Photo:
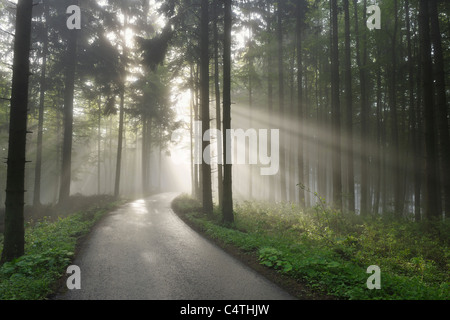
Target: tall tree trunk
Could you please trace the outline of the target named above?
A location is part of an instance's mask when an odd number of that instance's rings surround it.
[[[234,221],[232,189],[232,166],[231,161],[227,161],[231,156],[232,151],[231,146],[227,141],[231,140],[230,134],[231,126],[231,42],[232,20],[232,0],[224,0],[225,6],[224,29],[224,45],[223,68],[223,127],[224,159],[223,205],[222,208],[223,220],[227,223],[233,223]]]
[[[348,210],[351,212],[355,212],[355,194],[354,171],[353,136],[353,102],[352,79],[351,47],[350,20],[349,0],[344,0],[345,26],[345,87],[347,111],[346,115],[347,115],[346,135],[348,152],[347,150],[347,192],[349,197],[348,202]]]
[[[273,93],[273,74],[272,76],[273,69],[273,65],[272,42],[270,36],[267,43],[268,50],[267,48],[267,90],[268,114],[270,118],[274,118]],[[272,202],[276,201],[276,194],[274,186],[275,186],[275,177],[276,176],[272,175],[268,177],[269,182],[268,185],[268,200]],[[266,17],[267,25],[267,32],[269,35],[272,34],[272,30],[271,25],[272,21],[270,9],[272,4],[268,3],[267,18]],[[271,137],[269,137],[269,150],[271,150],[271,146],[273,142],[271,141]]]
[[[333,138],[332,158],[333,184],[333,205],[338,209],[342,209],[342,188],[341,165],[341,125],[340,102],[340,88],[339,65],[338,30],[338,15],[337,0],[331,0],[332,11],[331,15],[332,21],[332,35],[331,68],[332,105]]]
[[[116,161],[115,181],[114,190],[114,197],[118,198],[120,195],[121,173],[122,161],[123,148],[124,128],[124,117],[125,109],[124,111],[125,95],[125,86],[124,81],[121,83],[120,94],[120,99],[119,122],[118,145]]]
[[[202,142],[197,140],[198,145],[195,150],[197,158],[197,162],[195,165],[195,170],[196,198],[201,202],[202,196],[202,192],[201,169],[201,148]],[[195,94],[194,103],[194,117],[196,122],[200,122],[201,119],[200,114],[199,81],[199,69],[197,64],[195,72],[195,80],[194,84],[195,88],[194,90]]]
[[[41,69],[40,90],[39,111],[38,130],[35,173],[34,190],[33,206],[41,206],[41,186],[42,164],[43,135],[44,119],[45,98],[46,86],[46,73],[47,67],[48,45],[48,25],[49,9],[47,3],[47,1],[43,1],[44,13],[44,19],[45,19],[43,32],[44,36],[44,40],[42,52],[42,65]]]
[[[191,92],[190,113],[190,140],[191,174],[191,181],[192,197],[197,199],[196,174],[196,170],[195,170],[197,166],[195,162],[195,153],[194,153],[196,149],[194,143],[195,145],[194,136],[194,115],[195,101],[194,72],[193,70],[194,68],[192,64],[190,66],[190,88]]]
[[[28,93],[30,65],[29,59],[31,42],[31,30],[32,10],[33,4],[31,0],[19,0],[17,4],[16,15],[16,29],[14,45],[13,75],[12,84],[9,138],[9,143],[7,165],[7,183],[5,209],[5,218],[4,241],[2,256],[2,262],[8,262],[23,255],[25,243],[24,234],[24,207],[26,148],[27,124],[28,102]]]
[[[279,92],[279,116],[281,120],[279,125],[281,129],[280,134],[280,180],[281,201],[286,203],[287,199],[286,171],[286,153],[287,153],[285,141],[286,141],[286,136],[285,115],[286,117],[284,90],[284,75],[283,52],[283,20],[284,0],[278,1],[277,18],[277,27],[278,49],[278,70]]]
[[[100,195],[101,191],[101,137],[102,139],[101,131],[101,127],[102,107],[101,109],[102,104],[102,100],[101,95],[99,95],[98,100],[98,120],[97,118],[98,123],[98,127],[97,146],[97,194]]]
[[[435,64],[435,75],[437,99],[438,126],[440,141],[441,160],[442,180],[442,186],[444,197],[444,211],[446,215],[450,214],[450,143],[448,115],[448,106],[446,93],[445,68],[443,51],[437,4],[436,0],[429,1],[430,9],[431,31],[431,39],[433,44]]]
[[[120,196],[121,176],[123,149],[124,134],[125,102],[126,80],[127,71],[128,51],[126,43],[125,33],[128,27],[128,8],[123,7],[122,10],[124,17],[123,34],[121,39],[123,48],[122,57],[122,73],[120,81],[120,97],[119,118],[119,122],[118,143],[116,159],[115,181],[114,188],[114,197],[117,198]]]
[[[200,46],[201,56],[200,60],[201,66],[200,70],[201,72],[201,92],[202,126],[202,157],[203,155],[202,168],[203,195],[202,199],[203,203],[203,213],[210,214],[213,212],[211,167],[210,162],[205,161],[203,152],[207,150],[210,142],[205,140],[205,133],[210,130],[210,116],[209,93],[209,0],[202,0],[201,5],[201,37]]]
[[[142,159],[141,163],[142,167],[142,191],[144,196],[148,196],[151,192],[150,187],[150,168],[151,146],[151,139],[152,119],[148,114],[144,114],[143,118],[142,139]]]
[[[366,36],[363,37],[363,42],[364,50],[362,55],[361,52],[361,36],[359,30],[359,24],[357,0],[354,0],[355,27],[356,41],[356,59],[359,71],[361,98],[361,176],[361,184],[360,207],[360,211],[362,215],[367,215],[369,212],[369,150],[369,133],[370,131],[368,127],[369,123],[369,113],[367,99],[367,75],[365,70],[366,58]],[[364,13],[366,10],[366,0],[364,3]],[[363,19],[365,18],[365,13]]]
[[[398,5],[398,1],[394,0],[394,27],[392,39],[391,60],[391,68],[390,72],[391,76],[390,91],[389,97],[391,121],[392,155],[393,159],[392,160],[391,170],[393,178],[394,196],[394,205],[395,215],[399,217],[403,216],[403,203],[401,197],[401,175],[400,160],[399,127],[397,107],[397,77],[396,72],[398,72],[397,67],[397,45],[398,23],[398,15],[397,11]]]
[[[432,70],[433,70],[431,51],[430,28],[429,24],[430,20],[427,0],[420,0],[419,23],[420,44],[422,73],[423,97],[423,109],[425,125],[426,164],[425,171],[426,182],[425,209],[425,216],[429,219],[439,217],[441,212],[440,200],[440,189],[438,183],[439,180],[438,175],[438,155],[436,142],[437,140],[437,133],[435,130],[435,118],[436,112],[435,107]]]
[[[75,78],[77,58],[77,46],[78,30],[74,29],[69,31],[68,40],[68,45],[66,59],[65,89],[64,96],[64,138],[62,156],[62,169],[60,189],[59,200],[60,203],[64,203],[70,197],[72,157],[73,135],[73,116],[74,100]]]
[[[419,149],[420,139],[417,120],[416,99],[414,95],[415,87],[414,59],[412,51],[411,26],[410,15],[410,4],[409,0],[405,0],[406,31],[407,43],[408,68],[409,78],[409,97],[410,119],[410,145],[413,152],[413,162],[412,167],[413,174],[412,183],[414,200],[416,204],[418,198],[420,202],[421,193],[420,195],[420,175],[421,171],[420,160],[421,155],[418,151]],[[415,206],[414,210],[415,214],[415,220],[418,221],[421,219],[420,206]]]
[[[219,10],[218,10],[220,2],[214,2],[213,6],[214,10],[214,50],[214,70],[215,95],[216,101],[216,126],[217,130],[222,131],[221,98],[220,85],[219,62],[219,37],[218,30]],[[222,161],[218,161],[218,191],[219,207],[222,207],[223,195],[223,168]],[[217,151],[218,157],[222,157],[223,151],[223,147],[221,143],[220,144],[221,139],[217,139]]]
[[[249,66],[248,83],[248,88],[249,116],[248,114],[249,120],[249,128],[252,128],[252,122],[253,113],[252,115],[253,103],[253,67],[254,69],[253,59],[251,56],[252,52],[251,51],[252,49],[251,40],[249,40],[249,49],[248,47],[249,53],[248,62]],[[248,173],[248,189],[249,187],[248,199],[252,201],[253,195],[253,165],[249,162]],[[250,154],[257,150],[251,150],[251,144],[249,141],[247,150],[248,152],[248,159],[250,159]],[[251,39],[251,34],[248,38]]]
[[[305,130],[303,123],[305,121],[305,117],[303,101],[303,80],[302,37],[303,11],[303,1],[297,1],[296,24],[296,39],[297,61],[297,102],[298,124],[301,131],[298,136],[298,178],[300,186],[305,184],[305,170],[304,161],[305,157],[304,152],[305,148],[304,133],[302,130]],[[299,203],[304,209],[306,202],[306,196],[304,188],[300,187],[299,190]]]
[[[376,215],[379,213],[381,197],[382,169],[382,112],[382,72],[380,67],[377,72],[377,99],[376,106],[377,104],[376,119],[376,129],[377,141],[375,161],[376,166],[375,171],[377,174],[376,180],[374,184],[374,202],[373,211]],[[378,46],[377,53],[377,61],[381,56],[380,50]]]
[[[414,202],[415,210],[415,220],[419,222],[422,218],[423,209],[422,206],[422,199],[424,195],[423,188],[422,184],[424,180],[424,176],[425,160],[423,154],[424,150],[424,135],[421,133],[424,132],[423,115],[423,87],[421,78],[422,70],[422,66],[418,62],[417,78],[415,86],[416,88],[417,96],[415,104],[415,108],[416,110],[415,114],[417,129],[417,138],[415,142],[414,150],[417,159],[415,173],[415,194],[417,195]],[[416,60],[420,60],[420,53],[418,59]]]

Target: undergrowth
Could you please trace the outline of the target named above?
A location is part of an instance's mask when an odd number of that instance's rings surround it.
[[[46,218],[36,222],[30,221],[26,224],[25,242],[26,240],[25,255],[18,259],[0,266],[0,300],[43,300],[56,289],[57,282],[65,272],[74,257],[78,240],[89,232],[94,224],[106,213],[112,209],[118,203],[103,203],[99,205],[94,205],[90,209],[75,213],[67,217],[54,219]],[[0,239],[0,256],[3,245]]]
[[[450,298],[449,254],[450,226],[449,220],[436,222],[416,222],[379,217],[363,217],[353,214],[346,214],[332,210],[321,203],[317,206],[306,211],[293,204],[277,204],[257,202],[245,202],[237,204],[235,208],[235,224],[227,227],[221,223],[220,213],[217,209],[212,217],[207,217],[201,214],[201,205],[187,196],[183,196],[173,201],[174,210],[185,215],[211,237],[235,246],[246,252],[256,254],[261,264],[307,283],[310,287],[326,294],[335,296],[340,299],[371,300],[375,299],[392,300],[446,300]],[[381,268],[381,290],[371,290],[367,289],[367,280],[371,274],[367,274],[368,266],[377,265]]]

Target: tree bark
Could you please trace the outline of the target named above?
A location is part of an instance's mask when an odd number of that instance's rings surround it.
[[[332,159],[333,177],[333,205],[338,209],[342,210],[342,188],[341,165],[341,124],[340,101],[340,89],[339,66],[338,30],[338,15],[337,0],[331,0],[332,35],[331,68],[332,107],[333,137]]]
[[[438,127],[440,140],[441,161],[442,181],[442,186],[444,198],[444,210],[445,214],[450,214],[450,143],[448,115],[448,105],[446,93],[446,83],[445,66],[443,52],[442,43],[437,4],[436,0],[429,1],[430,9],[431,33],[431,38],[434,50],[435,68],[435,85],[437,96]]]
[[[217,130],[222,131],[221,98],[220,85],[219,62],[219,41],[218,26],[219,14],[218,10],[219,2],[215,2],[213,6],[214,6],[214,66],[215,71],[214,72],[215,94],[216,102],[216,126]],[[218,161],[218,191],[219,207],[222,207],[223,197],[223,165],[220,163],[223,161]],[[217,139],[217,151],[218,157],[222,157],[223,151],[223,147],[221,143],[220,144],[221,139]]]
[[[419,27],[422,75],[423,97],[423,109],[425,125],[425,129],[426,163],[425,167],[426,191],[424,202],[425,208],[424,213],[426,218],[431,219],[439,217],[441,212],[440,200],[440,192],[438,182],[438,155],[436,142],[437,137],[435,118],[436,113],[435,106],[435,102],[433,86],[433,77],[432,73],[433,67],[431,53],[430,26],[429,27],[430,20],[427,0],[420,0],[419,23]]]
[[[303,78],[302,39],[302,32],[303,14],[302,1],[297,1],[296,24],[296,39],[297,61],[297,95],[298,123],[301,130],[305,130],[303,124],[305,113],[304,115],[303,94]],[[299,191],[299,202],[303,209],[306,205],[305,199],[306,199],[305,191],[303,187],[305,183],[305,170],[304,161],[305,157],[304,152],[305,146],[305,142],[303,138],[303,131],[301,131],[298,137],[298,178],[300,186]]]
[[[370,131],[369,124],[369,109],[367,95],[367,73],[365,70],[367,60],[366,37],[364,33],[363,42],[363,52],[361,55],[361,37],[359,29],[358,11],[357,2],[358,1],[354,0],[355,20],[356,46],[356,58],[359,71],[361,99],[361,180],[360,211],[362,215],[366,215],[370,212],[369,203],[369,159],[370,155],[369,144]],[[366,1],[364,1],[363,20],[364,21],[366,17]]]
[[[5,206],[5,220],[4,243],[1,262],[9,262],[23,255],[25,243],[24,234],[24,207],[26,148],[28,102],[28,93],[30,69],[30,63],[29,59],[31,43],[31,30],[32,10],[33,4],[31,0],[19,0],[17,4],[16,15],[16,29],[14,45],[14,53],[10,121],[9,138],[6,199]]]
[[[232,166],[231,162],[227,160],[232,151],[231,146],[227,141],[231,140],[230,136],[231,124],[231,42],[232,20],[232,0],[224,0],[225,6],[224,29],[224,45],[223,68],[223,122],[224,164],[223,202],[222,211],[224,223],[225,222],[230,224],[234,222],[233,202],[232,191]]]
[[[273,63],[272,44],[270,36],[267,42],[267,87],[267,93],[268,113],[270,118],[274,118],[273,97],[273,78],[272,73],[273,69],[272,67]],[[276,199],[276,194],[274,189],[275,183],[275,176],[268,176],[269,183],[268,184],[268,200],[274,202]],[[266,17],[267,27],[267,33],[270,34],[272,33],[271,23],[272,23],[271,13],[270,10],[272,4],[268,3],[267,18]],[[268,150],[271,150],[271,146],[272,142],[270,137],[269,140],[269,146]]]
[[[45,18],[43,34],[44,32],[44,40],[42,52],[42,64],[41,68],[40,91],[39,109],[38,132],[37,142],[36,157],[35,174],[34,189],[33,206],[41,206],[41,186],[42,164],[43,133],[45,100],[46,84],[47,57],[48,55],[48,25],[49,9],[47,3],[47,1],[43,1],[44,11],[44,20]]]
[[[123,83],[121,84],[120,99],[119,122],[118,144],[117,155],[115,180],[114,191],[114,197],[117,198],[120,196],[121,170],[122,162],[123,145],[124,125],[124,116],[125,84]]]
[[[415,87],[414,59],[412,51],[411,29],[410,8],[410,4],[409,0],[405,0],[406,29],[407,45],[408,66],[409,80],[409,97],[410,119],[410,137],[411,141],[410,143],[413,153],[413,161],[412,165],[413,171],[413,175],[412,180],[414,201],[417,205],[417,198],[420,202],[421,193],[420,195],[420,175],[421,171],[420,160],[421,154],[420,156],[419,150],[420,138],[418,128],[416,104],[416,99],[414,95]],[[420,206],[415,205],[414,212],[415,210],[415,220],[420,222],[421,218]]]
[[[349,0],[344,0],[345,26],[345,84],[347,120],[346,135],[348,152],[347,153],[347,191],[349,196],[348,203],[348,210],[351,212],[355,212],[355,194],[354,171],[353,132],[353,102],[352,79],[351,49],[350,19]]]
[[[395,215],[399,217],[403,216],[403,210],[404,206],[401,194],[402,190],[401,185],[400,149],[399,140],[399,127],[397,107],[397,79],[396,72],[398,72],[397,67],[397,49],[398,17],[397,9],[398,7],[398,1],[394,0],[394,25],[392,45],[392,64],[390,72],[391,74],[390,97],[391,128],[391,132],[393,149],[393,157],[392,172],[394,181],[394,205]]]
[[[277,27],[278,49],[278,70],[279,92],[279,111],[280,123],[279,125],[281,129],[280,133],[280,189],[281,201],[286,203],[287,199],[286,171],[286,143],[282,143],[286,141],[286,136],[285,115],[286,111],[285,108],[284,85],[284,75],[283,52],[283,20],[284,0],[278,1],[277,18]]]
[[[69,31],[68,40],[68,45],[66,59],[66,67],[64,101],[64,138],[62,156],[62,167],[59,202],[63,204],[67,201],[70,196],[72,151],[73,139],[73,118],[74,100],[75,80],[77,57],[77,50],[78,30],[74,29]]]
[[[201,86],[202,135],[202,159],[203,157],[202,166],[202,177],[203,187],[202,191],[203,195],[202,199],[203,203],[203,212],[206,214],[212,214],[213,209],[211,168],[210,161],[207,163],[204,158],[204,152],[208,147],[210,142],[205,140],[205,133],[210,130],[210,121],[209,88],[209,10],[209,0],[202,0],[201,5],[201,29],[200,50],[201,54],[200,61],[201,65],[200,70],[201,74],[200,78]]]

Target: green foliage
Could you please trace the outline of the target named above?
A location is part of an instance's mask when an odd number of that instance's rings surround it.
[[[397,300],[446,300],[450,298],[449,253],[449,220],[431,223],[419,223],[374,217],[363,218],[356,215],[337,212],[321,203],[314,208],[306,211],[294,204],[278,204],[247,202],[237,204],[235,214],[236,220],[235,225],[230,228],[222,225],[217,217],[211,220],[194,212],[200,207],[193,205],[194,201],[186,197],[176,199],[175,212],[177,207],[185,208],[189,218],[212,238],[237,247],[246,252],[255,254],[261,264],[306,283],[315,290],[344,299]],[[370,275],[365,272],[370,265],[377,265],[381,268],[382,290],[368,290],[366,283]]]
[[[52,293],[58,281],[72,261],[78,240],[89,232],[92,227],[104,214],[115,205],[110,203],[102,206],[94,206],[88,210],[71,215],[66,218],[60,218],[52,223],[47,217],[33,225],[29,223],[26,229],[26,254],[20,258],[4,264],[0,267],[0,300],[42,300]],[[0,249],[3,244],[0,240]]]
[[[273,248],[267,247],[259,249],[259,258],[262,264],[268,267],[273,268],[277,270],[279,269],[283,272],[286,273],[292,270],[292,266],[290,262],[286,260],[283,256],[283,252]]]

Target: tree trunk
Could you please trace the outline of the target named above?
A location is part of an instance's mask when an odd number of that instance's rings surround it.
[[[202,0],[201,5],[201,37],[200,46],[201,56],[200,60],[201,66],[200,70],[201,74],[200,80],[201,84],[201,92],[202,126],[202,156],[203,160],[202,163],[202,174],[203,190],[202,188],[203,195],[202,199],[203,203],[203,212],[207,214],[212,214],[213,209],[211,177],[211,168],[210,161],[205,161],[204,152],[209,146],[210,141],[205,141],[205,133],[210,130],[210,116],[209,93],[209,0]]]
[[[268,114],[270,118],[274,118],[273,97],[273,78],[272,73],[273,69],[272,67],[273,63],[272,44],[270,36],[267,43],[268,48],[267,51],[267,90]],[[275,177],[276,176],[272,175],[268,177],[269,182],[268,185],[268,200],[272,202],[276,201],[276,194],[274,186],[275,186]],[[272,33],[271,24],[271,15],[270,8],[271,6],[269,2],[268,6],[267,19],[267,33],[270,34]],[[268,150],[271,150],[271,143],[272,145],[271,137],[269,137],[269,143]]]
[[[97,194],[100,195],[101,191],[101,137],[102,139],[101,130],[101,122],[102,110],[101,106],[102,104],[102,100],[101,95],[99,95],[98,100],[98,120],[97,118],[98,123],[98,127],[97,146]]]
[[[41,206],[41,185],[42,163],[43,134],[45,100],[46,84],[47,57],[48,53],[48,25],[49,9],[47,3],[47,1],[43,1],[44,11],[44,20],[45,18],[43,34],[44,34],[44,39],[42,55],[42,65],[41,69],[40,90],[39,112],[38,129],[37,146],[36,155],[35,178],[34,185],[34,193],[33,206]]]
[[[367,215],[369,212],[369,150],[369,142],[369,115],[367,99],[367,75],[365,69],[366,55],[365,42],[366,36],[363,37],[364,47],[364,51],[362,55],[360,50],[361,44],[361,36],[359,30],[358,8],[356,0],[354,0],[355,22],[356,46],[356,58],[359,71],[361,99],[361,178],[360,211],[362,215]],[[364,2],[364,13],[366,9],[366,2]],[[365,18],[365,13],[363,19]]]
[[[333,205],[338,209],[342,210],[342,188],[341,165],[341,125],[340,102],[340,89],[339,66],[338,29],[338,15],[337,0],[331,0],[332,11],[332,35],[331,68],[332,105],[333,138],[332,158],[333,184]]]
[[[128,52],[126,44],[125,33],[128,27],[128,15],[127,8],[123,8],[122,12],[124,16],[124,20],[122,42],[123,49],[122,56],[122,71],[120,87],[120,98],[119,121],[118,144],[116,159],[115,181],[114,188],[114,197],[117,198],[120,196],[121,174],[123,152],[124,132],[125,105],[125,98],[126,82],[127,68]]]
[[[448,115],[448,106],[446,94],[445,68],[439,20],[437,4],[436,0],[429,1],[430,9],[431,31],[431,39],[433,44],[435,61],[435,75],[437,99],[438,126],[440,141],[441,160],[442,180],[442,187],[444,195],[444,211],[446,215],[450,214],[450,141]]]
[[[415,82],[414,61],[412,50],[411,30],[410,11],[410,5],[409,0],[405,0],[406,29],[407,45],[408,66],[409,80],[409,97],[410,119],[410,137],[411,141],[410,143],[413,153],[413,162],[412,166],[413,170],[412,184],[413,190],[414,201],[416,204],[418,198],[420,202],[421,193],[420,195],[420,175],[421,171],[420,160],[421,154],[417,151],[419,150],[420,138],[418,129],[416,103],[416,99],[414,95]],[[420,206],[415,206],[414,210],[415,214],[415,220],[420,221],[421,217]]]
[[[33,4],[31,0],[19,0],[17,5],[16,14],[16,29],[14,45],[13,77],[12,82],[11,105],[10,118],[9,143],[7,165],[7,187],[6,191],[4,243],[2,257],[2,262],[9,262],[23,255],[25,243],[24,234],[24,207],[26,148],[27,124],[28,102],[28,93],[30,65],[29,58],[31,43],[31,30],[32,10]]]
[[[116,165],[116,169],[114,191],[114,197],[117,198],[120,196],[121,170],[122,162],[123,145],[124,125],[124,116],[125,84],[123,83],[121,84],[120,99],[119,122],[118,144]]]
[[[232,0],[224,0],[225,6],[224,31],[224,45],[223,68],[223,127],[224,159],[223,205],[222,209],[223,219],[225,223],[234,223],[233,201],[232,192],[232,166],[231,161],[226,161],[230,157],[231,159],[231,144],[226,142],[232,139],[230,138],[231,122],[231,42],[232,20]]]
[[[219,3],[215,2],[213,6],[214,8],[214,68],[215,68],[214,75],[216,106],[216,126],[217,130],[222,131],[221,100],[220,84],[219,63],[219,41],[218,26],[219,14],[218,9]],[[218,191],[219,207],[222,207],[223,195],[223,166],[218,159]],[[220,141],[222,139],[217,139],[217,151],[218,157],[222,157],[222,153],[223,147]]]
[[[78,30],[74,29],[69,32],[68,46],[66,60],[66,67],[64,101],[64,138],[62,156],[62,166],[61,181],[59,199],[59,203],[65,203],[70,196],[72,151],[73,139],[73,117],[74,99],[75,79],[77,55],[77,46]]]
[[[348,210],[351,212],[355,212],[355,191],[354,174],[353,133],[353,102],[352,79],[351,49],[350,19],[349,0],[344,0],[345,26],[345,84],[347,120],[346,132],[347,146],[348,149],[347,154],[347,192],[349,197],[348,202]]]
[[[302,33],[303,13],[302,2],[298,0],[297,4],[296,21],[296,33],[297,67],[297,85],[298,123],[300,130],[305,130],[303,123],[305,115],[304,113],[303,98],[303,81],[302,38]],[[305,142],[303,136],[303,131],[300,131],[298,138],[298,178],[300,186],[299,191],[299,200],[300,206],[304,208],[306,203],[305,202],[306,197],[304,188],[302,187],[305,183],[305,168],[304,164],[305,154],[304,156]]]
[[[426,184],[425,205],[425,216],[429,219],[438,218],[441,212],[440,201],[440,192],[438,182],[438,155],[436,143],[437,139],[437,133],[435,130],[435,117],[436,113],[434,99],[433,80],[432,69],[433,71],[431,51],[430,29],[429,24],[430,20],[427,0],[420,0],[419,23],[420,44],[422,73],[423,97],[423,109],[425,125],[426,166],[425,169]]]
[[[401,194],[401,172],[400,163],[399,126],[397,108],[397,79],[396,72],[398,72],[397,67],[397,49],[396,51],[397,41],[398,25],[397,0],[394,0],[394,17],[395,15],[392,46],[392,64],[390,72],[391,74],[390,97],[391,128],[392,143],[393,151],[393,158],[392,171],[394,182],[394,205],[395,215],[399,217],[403,216],[403,204]]]
[[[278,54],[278,70],[279,92],[279,116],[281,120],[279,125],[281,129],[280,132],[280,186],[281,202],[287,202],[286,168],[286,147],[285,140],[286,142],[286,137],[285,114],[286,110],[285,109],[284,84],[284,75],[283,52],[283,21],[282,19],[284,7],[284,0],[278,2],[277,21]]]

